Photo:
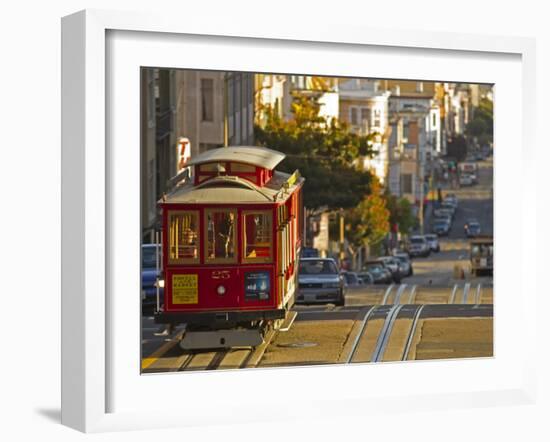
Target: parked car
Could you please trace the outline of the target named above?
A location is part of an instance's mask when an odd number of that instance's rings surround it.
[[[445,218],[438,218],[433,221],[432,226],[432,232],[437,235],[440,236],[445,236],[449,234],[451,228],[451,224],[449,220]]]
[[[359,273],[358,276],[359,279],[363,285],[367,285],[374,284],[374,280],[371,274],[367,273]]]
[[[434,252],[438,252],[440,251],[440,247],[438,239],[438,236],[435,234],[426,234],[425,237],[430,247],[430,250]]]
[[[426,257],[430,255],[430,248],[428,243],[425,237],[421,235],[415,235],[410,237],[409,242],[409,247],[408,251],[410,256],[413,257],[419,256]]]
[[[371,275],[374,284],[388,284],[392,282],[393,278],[391,272],[382,262],[376,261],[367,261],[363,267],[363,271],[358,275],[361,277],[365,274]]]
[[[465,224],[464,228],[464,232],[466,236],[466,237],[470,238],[478,236],[481,234],[481,227],[478,221],[470,221]]]
[[[456,208],[453,204],[449,203],[451,202],[443,201],[440,206],[440,208],[448,211],[448,213],[450,213],[452,218],[454,218],[456,212]]]
[[[468,174],[461,174],[459,178],[459,184],[461,187],[464,186],[469,186],[473,185],[473,181],[471,176]]]
[[[434,209],[433,213],[436,218],[447,217],[451,220],[453,219],[454,211],[455,210],[448,207],[439,207],[435,209]]]
[[[299,265],[298,290],[297,302],[313,303],[320,302],[332,302],[338,305],[345,305],[345,283],[344,278],[340,272],[334,259],[330,258],[302,258]]]
[[[413,274],[413,269],[412,264],[409,257],[407,253],[395,253],[394,256],[398,261],[399,259],[399,263],[401,274],[404,276],[412,276]]]
[[[141,259],[142,263],[141,270],[141,290],[142,310],[149,310],[156,306],[157,300],[157,283],[159,286],[160,299],[163,300],[164,286],[164,281],[158,281],[159,273],[157,270],[157,260],[156,256],[157,246],[156,244],[142,244],[142,254]]]
[[[352,272],[346,271],[347,272],[342,272],[345,282],[348,288],[350,287],[354,288],[363,286],[364,284],[363,280],[360,278],[356,272]]]
[[[443,202],[452,205],[456,210],[458,207],[458,199],[456,195],[454,194],[448,194],[444,197]]]
[[[385,257],[380,257],[376,260],[383,263],[390,271],[392,275],[393,282],[397,283],[401,282],[402,275],[400,269],[399,261],[395,257],[389,256],[383,256]]]

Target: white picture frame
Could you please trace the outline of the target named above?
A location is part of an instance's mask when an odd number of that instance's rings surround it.
[[[111,84],[118,73],[109,70],[109,64],[121,55],[120,48],[109,44],[109,36],[128,36],[139,39],[143,44],[152,39],[160,55],[163,45],[180,44],[178,38],[188,36],[195,42],[214,37],[222,45],[225,38],[257,49],[263,43],[274,49],[306,46],[323,51],[341,52],[367,49],[377,51],[420,51],[421,56],[443,57],[448,55],[469,56],[482,64],[484,56],[508,59],[520,69],[521,89],[513,99],[521,102],[521,118],[514,127],[504,127],[506,109],[499,106],[498,83],[496,89],[496,146],[511,142],[498,135],[507,129],[521,147],[522,173],[535,161],[534,156],[535,48],[534,40],[525,38],[385,30],[336,26],[327,29],[311,27],[293,28],[280,23],[272,26],[261,23],[222,23],[204,20],[191,21],[165,15],[88,10],[62,18],[62,404],[62,424],[86,432],[207,425],[212,422],[233,423],[291,420],[298,416],[297,411],[282,406],[283,401],[267,405],[268,417],[234,393],[250,383],[252,390],[272,376],[300,391],[312,393],[306,382],[311,373],[321,373],[325,376],[336,376],[345,368],[336,366],[297,369],[247,370],[231,373],[192,374],[193,389],[188,384],[186,402],[179,410],[145,406],[132,409],[112,403],[112,393],[123,380],[114,361],[123,356],[113,350],[119,315],[126,315],[124,326],[137,328],[138,302],[124,313],[109,296],[113,286],[112,263],[117,259],[112,245],[116,228],[113,185],[121,174],[120,161],[108,148],[109,143],[117,143],[117,134],[108,132],[106,122],[117,116],[108,106]],[[309,405],[311,411],[301,412],[304,418],[329,416],[330,404],[338,404],[338,416],[402,412],[408,410],[430,410],[493,406],[500,404],[533,404],[535,399],[535,324],[524,317],[518,318],[522,325],[519,337],[510,337],[503,326],[509,318],[506,302],[497,291],[495,298],[495,362],[480,360],[412,364],[406,367],[411,373],[436,372],[435,363],[452,373],[457,369],[465,373],[490,376],[501,355],[510,354],[516,338],[524,342],[518,361],[505,378],[484,388],[480,384],[469,390],[467,385],[459,386],[463,390],[446,391],[447,379],[430,386],[424,393],[376,390],[368,393],[359,387],[353,394],[335,389],[321,395],[313,395],[296,403]],[[509,192],[521,199],[520,238],[527,235],[536,215],[535,177],[525,172],[522,186]],[[134,369],[139,376],[131,382],[143,383],[145,392],[160,391],[158,399],[169,395],[166,386],[180,381],[184,376],[140,376],[137,364]],[[200,391],[222,391],[231,398],[232,412],[228,415],[216,409],[207,414]],[[358,379],[365,374],[383,376],[388,372],[399,375],[401,363],[379,365],[346,367],[346,377]],[[527,311],[527,305],[536,303],[534,280],[522,280],[514,287],[522,293],[517,302],[518,309]],[[533,242],[521,241],[506,250],[517,252],[525,275],[526,256],[533,255]],[[500,159],[497,152],[495,194],[498,202],[500,188],[506,189],[499,167],[509,171],[510,163]],[[189,67],[235,69],[243,65],[220,60],[207,66],[190,62]],[[498,251],[498,224],[496,220],[496,263],[505,267],[505,255]],[[499,283],[497,268],[494,287],[503,293],[512,291]],[[134,363],[136,345],[128,344],[134,350],[130,357]],[[132,401],[118,394],[121,404]],[[428,78],[453,82],[454,78]],[[464,81],[480,78],[479,73]],[[181,67],[176,63],[161,66]]]

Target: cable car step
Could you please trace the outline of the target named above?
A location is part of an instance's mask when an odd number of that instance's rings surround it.
[[[247,347],[255,347],[263,343],[263,336],[259,329],[243,329],[241,330],[228,330],[206,331],[192,331],[185,333],[180,343],[180,347],[184,350],[213,349],[218,348]]]
[[[287,315],[286,319],[282,323],[278,329],[278,331],[282,332],[286,332],[289,331],[293,323],[297,316],[298,312],[294,311],[290,311]]]

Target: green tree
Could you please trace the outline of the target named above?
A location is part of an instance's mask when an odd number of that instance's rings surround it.
[[[384,195],[386,202],[387,209],[389,210],[389,218],[390,228],[397,224],[400,233],[406,234],[417,225],[417,218],[414,216],[411,203],[405,198],[398,198],[386,191]]]
[[[371,185],[371,193],[363,198],[363,200],[354,208],[346,211],[345,217],[346,239],[356,246],[362,246],[366,244],[373,245],[379,244],[386,236],[389,231],[390,225],[390,212],[387,207],[380,183],[377,179],[373,179]]]
[[[458,135],[453,137],[447,147],[447,155],[454,158],[458,161],[462,161],[466,158],[467,154],[467,143],[465,137],[461,135]]]
[[[287,154],[280,166],[280,170],[291,173],[298,168],[307,181],[304,190],[304,203],[306,207],[315,208],[326,206],[331,210],[343,208],[345,209],[357,206],[370,191],[371,173],[361,168],[361,157],[372,156],[371,136],[362,136],[352,133],[347,125],[335,119],[329,120],[319,114],[320,106],[316,94],[295,94],[291,109],[294,118],[287,121],[281,118],[270,108],[263,109],[266,115],[266,122],[264,126],[255,125],[255,139],[259,144]]]
[[[468,124],[466,128],[466,132],[469,137],[476,137],[481,145],[485,145],[493,141],[493,102],[486,98],[480,100],[479,106],[475,107],[473,111],[473,119]]]

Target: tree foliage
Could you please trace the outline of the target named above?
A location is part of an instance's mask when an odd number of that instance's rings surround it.
[[[413,212],[411,203],[405,198],[399,198],[391,194],[387,191],[384,195],[386,201],[386,205],[389,212],[389,220],[390,226],[397,225],[399,230],[402,234],[406,234],[417,225],[417,219]]]
[[[473,119],[468,124],[466,128],[466,132],[468,136],[476,137],[481,144],[484,145],[493,141],[493,102],[486,98],[481,99],[478,107],[474,108],[473,115]]]
[[[373,178],[371,185],[371,193],[363,198],[361,202],[354,208],[346,211],[345,218],[346,238],[353,244],[357,246],[368,244],[372,245],[380,243],[388,233],[390,225],[390,212],[387,207],[380,183],[376,178]]]
[[[462,161],[466,158],[467,154],[467,143],[465,137],[461,135],[457,135],[452,137],[451,141],[447,144],[447,155],[450,157],[456,158],[457,161]]]
[[[318,208],[326,205],[329,209],[349,208],[357,206],[370,191],[371,173],[362,169],[360,158],[373,155],[370,136],[361,136],[351,132],[348,126],[335,119],[329,120],[319,114],[320,106],[316,94],[295,94],[291,109],[294,118],[287,120],[283,119],[269,107],[263,110],[266,114],[266,124],[255,126],[255,139],[259,144],[287,154],[280,166],[280,170],[291,173],[298,168],[307,181],[304,190],[304,205],[309,208]]]

